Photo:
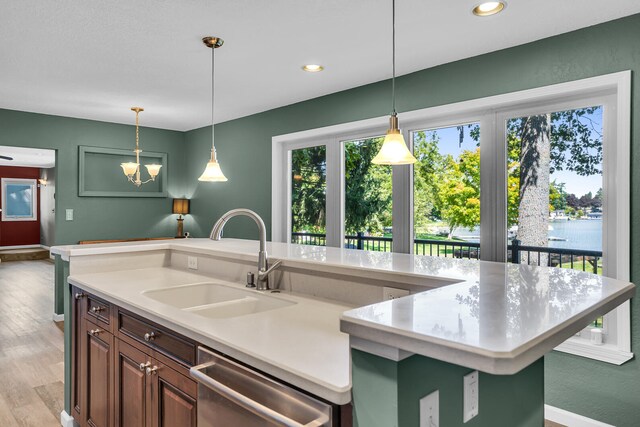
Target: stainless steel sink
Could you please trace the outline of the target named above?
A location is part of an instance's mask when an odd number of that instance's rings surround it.
[[[217,283],[201,283],[199,284],[185,285],[161,289],[148,290],[143,292],[144,296],[162,303],[209,318],[231,318],[286,307],[297,303],[270,296],[260,292],[242,289]]]

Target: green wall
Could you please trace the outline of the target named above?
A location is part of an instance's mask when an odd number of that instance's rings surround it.
[[[364,352],[352,349],[352,380],[354,397],[353,404],[354,427],[420,427],[420,399],[439,390],[439,425],[449,427],[540,427],[544,419],[544,357],[514,375],[493,375],[481,372],[479,376],[479,413],[465,424],[463,418],[463,377],[475,370],[417,355],[396,362]]]
[[[640,93],[638,76],[640,72],[640,14],[630,17],[512,48],[440,66],[401,77],[397,81],[398,111],[406,111],[494,95],[626,70],[633,70],[632,127],[632,230],[631,238],[632,280],[640,282],[640,262],[636,256],[640,243],[640,215],[639,202],[640,168],[633,167],[640,162],[639,111]],[[215,219],[230,208],[245,207],[258,211],[269,227],[271,219],[271,136],[380,116],[388,114],[390,82],[384,81],[220,124],[216,128],[216,144],[220,162],[230,182],[222,184],[199,183],[195,180],[207,161],[210,130],[205,128],[187,132],[186,141],[188,148],[187,193],[193,197],[193,214],[186,228],[197,236],[207,235]],[[548,404],[619,426],[635,426],[640,418],[640,363],[633,360],[620,367],[553,352],[546,359],[546,399]],[[253,224],[239,220],[228,227],[227,236],[256,238]],[[632,304],[633,349],[640,345],[640,311],[637,304]]]
[[[72,244],[82,240],[169,236],[174,236],[176,227],[175,216],[171,215],[171,197],[185,195],[184,174],[186,156],[184,148],[185,133],[149,128],[140,128],[140,142],[143,150],[168,153],[168,168],[160,172],[167,174],[169,198],[124,198],[78,197],[78,145],[129,149],[133,150],[135,142],[135,127],[133,126],[0,109],[0,145],[55,149],[57,153],[56,184],[56,195],[55,244]],[[112,175],[104,175],[103,179],[125,179],[119,167],[114,169]],[[74,209],[74,221],[65,221],[65,209]]]

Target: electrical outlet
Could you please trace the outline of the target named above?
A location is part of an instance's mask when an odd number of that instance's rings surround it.
[[[198,268],[198,257],[188,256],[188,268],[190,269],[197,270]]]
[[[383,287],[383,300],[385,301],[394,299],[406,296],[410,294],[410,291],[403,289],[396,288],[390,287]]]
[[[463,377],[464,391],[464,403],[463,422],[465,423],[478,415],[479,409],[479,375],[477,370]]]
[[[420,427],[439,427],[439,391],[437,390],[430,394],[420,399]]]
[[[73,221],[73,209],[66,209],[66,221]]]

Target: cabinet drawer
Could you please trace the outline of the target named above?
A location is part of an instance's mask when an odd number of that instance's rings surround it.
[[[195,365],[196,355],[196,343],[169,330],[163,327],[145,320],[119,309],[117,318],[118,320],[118,333],[129,337],[152,348],[189,367]]]
[[[111,304],[92,295],[86,293],[86,301],[84,317],[107,329],[108,331],[112,332],[110,321],[111,313]]]

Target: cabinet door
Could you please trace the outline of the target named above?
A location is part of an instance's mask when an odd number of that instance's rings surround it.
[[[83,415],[81,408],[82,404],[82,399],[80,367],[80,361],[84,359],[82,352],[83,347],[80,342],[82,337],[81,327],[82,323],[81,321],[84,303],[86,296],[80,289],[73,287],[71,289],[71,370],[71,406],[72,416],[77,420],[81,420]]]
[[[152,405],[153,427],[196,427],[197,423],[197,408],[196,404],[197,390],[197,386],[195,382],[167,366],[155,361],[150,372],[150,379],[152,382],[153,394]]]
[[[151,427],[151,381],[147,381],[146,367],[153,366],[153,361],[148,355],[119,339],[115,339],[116,352],[115,371],[115,425],[122,427]]]
[[[113,350],[114,337],[110,333],[86,320],[82,320],[82,337],[81,342],[82,346],[81,373],[82,382],[81,386],[83,401],[82,407],[84,414],[81,418],[84,422],[83,426],[96,427],[111,427],[113,423]]]

